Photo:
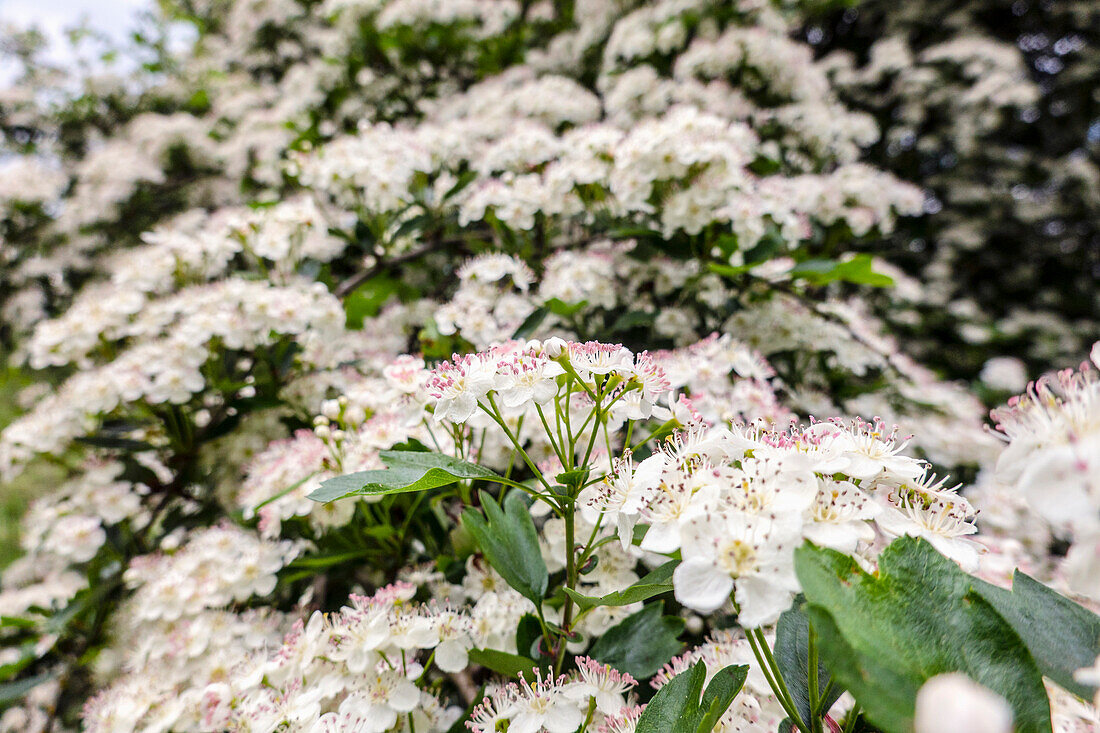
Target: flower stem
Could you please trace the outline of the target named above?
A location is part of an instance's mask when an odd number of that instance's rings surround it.
[[[823,699],[819,696],[818,655],[816,643],[816,634],[811,626],[808,632],[808,687],[810,711],[810,723],[813,733],[823,733],[822,721],[819,714]]]
[[[566,565],[566,587],[575,591],[577,583],[577,573],[575,561],[575,500],[571,496],[562,501],[568,502],[563,506],[565,527]],[[567,640],[572,622],[573,610],[573,598],[567,593],[563,607],[562,628],[564,633],[559,641],[560,647],[555,667],[555,674],[560,674],[564,660]]]
[[[780,671],[763,634],[759,629],[746,630],[746,635],[756,658],[761,667],[766,679],[776,696],[781,706],[799,730],[806,733],[810,730],[803,721]]]

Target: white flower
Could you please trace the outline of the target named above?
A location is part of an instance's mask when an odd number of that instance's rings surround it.
[[[550,678],[543,679],[536,669],[536,680],[533,686],[521,674],[519,686],[509,686],[515,688],[510,703],[505,712],[510,721],[508,729],[510,733],[536,733],[544,728],[551,733],[572,733],[583,723],[586,714],[577,703],[572,700],[565,694],[564,677],[554,680]]]
[[[620,344],[607,344],[592,341],[584,343],[570,342],[568,346],[569,362],[582,378],[593,375],[604,375],[616,372],[628,376],[634,372],[634,361],[632,353]]]
[[[615,715],[625,706],[623,695],[638,683],[628,674],[621,673],[607,665],[586,657],[578,657],[576,660],[579,678],[574,682],[565,688],[565,695],[581,703],[586,709],[589,698],[595,700],[597,710],[606,715]]]
[[[501,361],[495,383],[495,387],[505,408],[514,413],[521,413],[531,404],[544,405],[553,399],[558,389],[555,378],[565,372],[560,364],[527,351],[523,351]]]
[[[616,523],[619,538],[624,548],[632,543],[634,526],[640,511],[660,482],[666,461],[665,454],[658,451],[634,467],[632,454],[628,449],[616,462],[612,472],[600,483],[587,488],[580,496],[582,514],[588,522],[594,524],[599,514],[605,514]]]
[[[793,596],[799,589],[793,566],[793,549],[800,542],[798,521],[735,513],[725,517],[706,517],[691,522],[684,528],[683,560],[674,573],[674,594],[679,603],[700,612],[709,613],[721,608],[733,590],[739,609],[739,622],[746,628],[755,628],[775,621],[789,606]]]
[[[924,683],[917,695],[915,718],[916,733],[1010,733],[1013,729],[1013,713],[1007,702],[1004,698],[961,673],[948,673],[933,677]]]
[[[437,367],[432,373],[427,385],[429,393],[436,399],[434,415],[436,421],[449,420],[456,423],[463,423],[472,417],[478,408],[478,403],[493,387],[496,374],[496,363],[478,355],[455,357],[454,362],[446,362]]]
[[[974,511],[967,500],[956,492],[958,488],[944,489],[946,478],[937,481],[935,475],[927,474],[917,481],[900,486],[890,492],[890,505],[875,518],[878,525],[890,537],[906,535],[925,538],[942,554],[958,563],[965,572],[974,572],[978,569],[981,545],[965,537],[978,531],[972,522]]]
[[[1093,531],[1076,537],[1062,565],[1062,569],[1068,586],[1073,592],[1094,600],[1100,600],[1100,531]]]
[[[850,482],[818,477],[818,494],[806,513],[803,528],[803,537],[817,545],[850,554],[854,551],[860,541],[869,542],[875,538],[874,528],[867,522],[880,514],[881,506]]]

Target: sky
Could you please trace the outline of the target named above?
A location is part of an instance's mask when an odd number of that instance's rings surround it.
[[[64,50],[66,46],[64,31],[86,18],[92,27],[107,34],[116,39],[123,39],[134,26],[133,16],[136,11],[150,5],[149,0],[0,0],[0,25],[10,22],[22,27],[35,25],[51,39],[52,58],[64,62],[73,63],[75,59],[71,53]],[[0,84],[10,80],[14,70],[0,59]]]

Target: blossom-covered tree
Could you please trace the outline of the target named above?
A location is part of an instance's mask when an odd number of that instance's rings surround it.
[[[871,102],[883,75],[936,85],[920,72],[970,59],[978,65],[950,88],[983,110],[1034,103],[1034,90],[992,40],[872,53],[870,66],[816,53],[802,38],[823,13],[846,11],[816,4],[660,0],[201,0],[164,2],[126,53],[142,63],[78,80],[43,62],[34,35],[9,34],[25,72],[0,99],[0,320],[4,350],[34,384],[21,394],[22,414],[0,432],[0,480],[52,463],[63,476],[28,508],[21,537],[22,554],[0,578],[0,731],[696,731],[939,730],[944,711],[981,709],[989,730],[1088,730],[1099,650],[1096,520],[1100,519],[1100,397],[1092,365],[1036,382],[986,422],[982,399],[943,378],[913,355],[940,364],[905,313],[945,304],[927,294],[967,283],[874,255],[916,227],[948,227],[928,202],[943,199],[937,179],[886,162],[896,128]],[[977,147],[1002,121],[953,113],[950,144]],[[906,81],[881,98],[890,107],[933,114],[958,98],[916,100]],[[175,24],[193,28],[193,45],[175,46]]]

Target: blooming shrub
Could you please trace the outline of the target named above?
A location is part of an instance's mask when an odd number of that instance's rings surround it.
[[[24,517],[20,556],[0,578],[0,730],[615,733],[658,731],[1091,731],[1100,638],[1100,385],[1090,364],[1030,383],[1021,362],[989,360],[979,397],[912,358],[929,350],[900,338],[901,302],[927,302],[927,283],[869,252],[928,210],[926,191],[888,171],[876,153],[884,121],[858,108],[884,73],[920,76],[921,69],[971,59],[958,84],[965,111],[1033,103],[1035,89],[1015,85],[1015,57],[991,42],[943,43],[914,59],[877,50],[864,70],[818,55],[797,37],[827,7],[703,0],[608,2],[243,0],[166,3],[133,53],[153,59],[128,76],[65,81],[39,59],[33,36],[12,35],[24,74],[0,103],[3,130],[0,337],[15,366],[36,377],[19,416],[0,431],[0,479],[13,482],[40,463],[59,465],[64,481],[43,489]],[[980,114],[947,137],[970,150],[997,125]],[[197,29],[194,45],[181,53],[156,40],[179,21]],[[993,411],[989,428],[982,399],[1025,392]]]

